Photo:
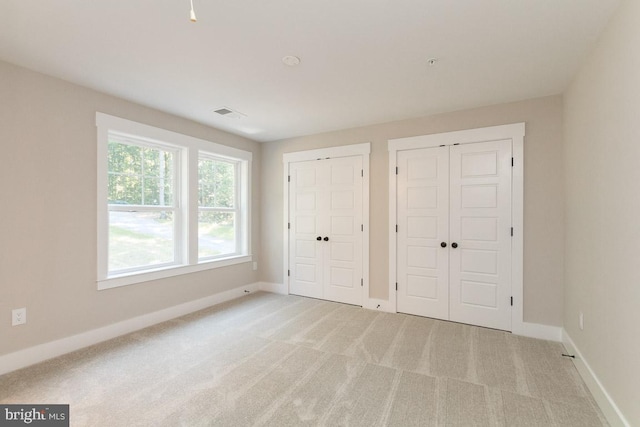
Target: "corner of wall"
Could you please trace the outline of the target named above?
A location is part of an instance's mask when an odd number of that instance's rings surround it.
[[[574,355],[573,362],[576,368],[611,426],[621,426],[630,427],[630,425],[618,407],[593,371],[588,363],[565,329],[562,329],[562,342],[568,353]]]

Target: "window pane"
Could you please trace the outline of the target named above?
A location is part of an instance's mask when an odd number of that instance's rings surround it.
[[[140,175],[142,172],[142,148],[138,146],[124,144],[116,142],[110,141],[108,145],[108,171],[111,173],[134,174]]]
[[[199,212],[198,235],[199,258],[204,258],[228,254],[232,254],[236,252],[236,242],[235,213],[221,212]]]
[[[132,175],[109,175],[108,200],[108,204],[131,204],[140,205],[143,203],[142,198],[142,181],[138,176]]]
[[[108,267],[110,272],[132,268],[150,266],[171,263],[175,261],[174,248],[174,223],[173,212],[117,212],[111,211],[109,215],[109,252]]]
[[[233,208],[235,197],[235,171],[236,167],[235,163],[206,159],[199,159],[199,206],[206,207],[218,207]]]
[[[172,182],[161,178],[144,178],[144,205],[151,206],[173,206],[172,187]]]
[[[173,206],[174,198],[174,175],[175,153],[156,148],[124,144],[111,141],[109,145],[109,156],[108,169],[109,173],[108,204],[129,204],[153,206]]]

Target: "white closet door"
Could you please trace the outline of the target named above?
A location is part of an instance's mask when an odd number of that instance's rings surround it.
[[[397,217],[398,221],[397,246],[397,278],[398,282],[397,301],[397,311],[406,313],[443,319],[449,319],[448,237],[449,229],[449,147],[435,147],[413,150],[399,151],[397,159],[398,168],[397,187]],[[448,243],[446,247],[441,247],[442,242]]]
[[[289,207],[290,228],[289,239],[290,293],[305,296],[358,305],[362,305],[362,270],[363,266],[362,249],[363,240],[361,231],[363,210],[362,165],[362,156],[355,156],[311,161],[295,162],[290,164]]]
[[[322,222],[323,208],[326,204],[326,184],[323,177],[324,169],[322,162],[316,161],[291,163],[289,172],[290,176],[289,194],[290,224],[289,244],[290,293],[317,298],[323,298],[323,270],[322,266],[323,250],[322,241],[318,241],[324,226]]]
[[[450,178],[450,218],[451,222],[450,233],[450,320],[498,329],[511,330],[511,161],[511,140],[458,145],[451,147]]]
[[[323,277],[326,278],[324,288],[324,299],[358,305],[362,305],[362,267],[363,263],[362,252],[362,175],[362,158],[358,156],[332,159],[322,161],[326,167],[328,196],[326,210],[322,213],[327,222],[324,232],[322,241],[325,257]],[[329,239],[325,243],[324,236]]]

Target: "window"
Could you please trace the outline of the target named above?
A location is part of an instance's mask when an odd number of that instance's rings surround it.
[[[150,146],[141,141],[127,140],[110,132],[108,146],[108,198],[109,226],[108,271],[114,274],[123,273],[151,267],[174,265],[180,258],[175,236],[180,235],[178,206],[176,196],[176,161],[179,153],[175,150]]]
[[[115,117],[97,113],[96,120],[98,131],[98,288],[103,289],[234,264],[251,261],[249,250],[249,177],[251,153]]]
[[[200,260],[214,259],[223,256],[236,253],[239,246],[237,240],[239,236],[236,229],[237,218],[240,218],[239,205],[235,189],[237,180],[237,162],[220,159],[205,154],[201,154],[198,165],[198,181],[199,185],[198,200],[199,209],[198,216],[198,252]]]

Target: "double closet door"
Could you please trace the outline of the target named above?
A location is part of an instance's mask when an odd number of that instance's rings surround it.
[[[362,305],[363,265],[363,179],[362,156],[351,156],[289,163],[288,185],[289,197],[289,238],[289,293],[357,305]]]
[[[511,331],[511,215],[512,151],[511,140],[496,141],[404,150],[397,152],[397,311],[412,314]]]

